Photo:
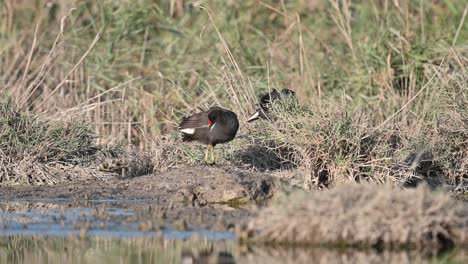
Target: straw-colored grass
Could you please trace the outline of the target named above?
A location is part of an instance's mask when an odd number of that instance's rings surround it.
[[[270,155],[277,157],[276,162],[283,164],[292,164],[299,169],[303,179],[303,185],[305,189],[325,187],[352,182],[391,183],[407,187],[423,180],[435,189],[446,185],[457,186],[466,186],[468,173],[468,86],[465,82],[468,77],[466,73],[454,73],[449,76],[438,67],[433,74],[446,77],[431,80],[424,86],[433,89],[420,102],[408,107],[414,108],[407,113],[391,115],[384,121],[375,114],[382,110],[369,108],[354,108],[343,98],[339,102],[332,100],[315,100],[308,104],[298,104],[294,102],[280,102],[272,105],[271,120],[255,123],[251,132],[256,141],[257,148],[269,149]],[[411,116],[415,111],[420,114]]]
[[[98,178],[106,176],[132,177],[150,173],[154,170],[155,166],[160,170],[169,166],[160,150],[149,150],[143,151],[130,146],[126,148],[118,145],[111,146],[102,144],[98,145],[96,141],[97,137],[90,125],[81,119],[73,120],[67,120],[63,119],[57,120],[48,119],[43,116],[29,112],[21,111],[13,101],[8,99],[0,102],[0,184],[20,184],[41,185],[45,184],[52,185],[60,182]]]
[[[41,118],[55,120],[86,119],[97,138],[96,145],[123,143],[159,153],[155,167],[165,168],[176,165],[197,163],[202,160],[202,147],[179,143],[172,133],[183,115],[217,105],[234,110],[240,118],[241,127],[236,140],[217,149],[225,154],[219,162],[230,162],[260,170],[293,170],[302,176],[303,186],[308,189],[352,181],[391,182],[403,185],[421,178],[465,188],[468,169],[467,70],[466,1],[342,1],[328,0],[306,1],[230,1],[227,7],[223,1],[125,1],[26,0],[0,2],[0,97],[11,97],[20,112],[41,114]],[[244,122],[247,115],[255,109],[256,96],[275,87],[287,87],[295,91],[301,105],[296,112],[279,113],[274,124],[259,122],[252,126]],[[147,171],[147,165],[139,166],[137,171]]]
[[[413,189],[400,189],[393,187],[362,184],[354,184],[341,186],[330,190],[316,191],[311,193],[297,192],[281,196],[271,205],[261,210],[255,218],[248,223],[248,230],[251,241],[260,243],[345,246],[364,247],[437,249],[455,246],[464,247],[468,241],[468,206],[452,199],[449,195],[442,193],[435,193],[424,187]]]

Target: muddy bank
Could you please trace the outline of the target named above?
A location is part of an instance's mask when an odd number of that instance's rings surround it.
[[[202,230],[234,232],[235,226],[255,212],[256,203],[260,203],[272,197],[277,188],[277,183],[272,177],[264,173],[257,173],[230,166],[199,166],[173,169],[160,173],[125,179],[110,177],[39,186],[5,186],[0,189],[0,213],[8,215],[15,214],[15,220],[11,223],[0,221],[4,225],[4,229],[14,232],[23,232],[16,228],[18,218],[27,221],[32,213],[34,218],[50,215],[52,210],[58,219],[68,219],[73,222],[75,218],[74,211],[85,212],[87,219],[84,223],[80,217],[77,221],[76,228],[68,232],[78,232],[84,228],[94,232],[113,232],[113,230],[101,230],[101,224],[112,226],[116,223],[133,223],[133,230],[147,231],[170,230]],[[129,216],[107,218],[106,212],[110,210],[129,210],[133,213]],[[53,225],[54,221],[47,218],[39,223]],[[38,221],[32,221],[27,230],[33,230]],[[61,230],[59,223],[56,229]]]
[[[69,236],[69,235],[82,237],[89,236],[100,236],[121,238],[126,237],[153,237],[183,239],[194,236],[205,237],[210,240],[235,238],[234,231],[237,224],[252,215],[254,205],[250,205],[240,208],[234,208],[226,205],[212,204],[202,207],[187,206],[181,203],[173,203],[169,205],[163,205],[143,200],[90,200],[82,201],[49,199],[40,201],[34,200],[0,200],[0,236],[11,235]]]
[[[199,206],[203,206],[209,203],[230,203],[237,204],[251,201],[260,202],[272,197],[277,185],[272,177],[264,173],[257,173],[231,166],[207,166],[201,165],[197,166],[172,169],[162,173],[158,173],[127,179],[119,179],[112,177],[62,183],[51,186],[7,186],[0,188],[0,198],[6,199],[51,198],[60,198],[81,200],[100,199],[139,199],[152,200],[159,203],[183,202]]]

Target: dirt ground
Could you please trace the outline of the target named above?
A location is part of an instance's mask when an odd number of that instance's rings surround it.
[[[276,188],[275,180],[266,173],[257,173],[230,166],[196,166],[168,170],[167,172],[153,174],[127,179],[119,179],[111,177],[102,179],[95,179],[83,181],[76,181],[49,186],[7,186],[0,188],[0,197],[4,199],[26,198],[58,198],[81,199],[141,199],[154,200],[160,203],[179,202],[188,202],[202,206],[208,203],[243,203],[251,201],[259,202],[271,198]]]
[[[232,230],[239,221],[251,215],[255,206],[272,197],[278,185],[275,179],[265,173],[256,173],[235,167],[234,166],[198,166],[172,169],[164,172],[126,179],[120,179],[113,177],[63,183],[51,186],[5,186],[0,189],[0,198],[12,211],[19,211],[16,207],[11,205],[19,201],[28,202],[28,209],[44,203],[60,204],[69,208],[73,208],[94,206],[92,201],[121,200],[118,207],[128,208],[136,211],[139,216],[135,221],[156,229],[160,226],[165,226],[169,224],[181,229],[207,229],[221,231]]]
[[[24,185],[12,186],[4,186],[0,188],[0,207],[8,211],[17,212],[29,208],[54,206],[60,206],[66,208],[94,208],[96,203],[101,203],[107,200],[112,202],[101,206],[123,208],[134,210],[138,217],[131,220],[157,230],[159,226],[166,226],[171,225],[183,229],[206,229],[220,231],[232,231],[241,221],[255,214],[257,205],[261,205],[275,194],[279,189],[280,182],[268,172],[258,173],[234,166],[224,165],[209,166],[199,165],[199,166],[176,168],[163,172],[133,178],[123,179],[112,177],[79,181],[73,181],[50,186],[28,186]]]

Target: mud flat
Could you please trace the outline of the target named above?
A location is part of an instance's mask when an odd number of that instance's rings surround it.
[[[203,206],[209,203],[222,203],[235,204],[251,202],[260,202],[271,198],[276,189],[275,179],[264,173],[257,173],[230,166],[207,166],[188,167],[173,169],[166,172],[125,179],[119,179],[112,177],[62,183],[51,186],[5,186],[0,189],[0,195],[2,199],[54,198],[83,200],[96,199],[141,199],[157,201],[159,203],[185,202]]]
[[[65,229],[60,224],[54,234],[65,233],[80,233],[80,230],[89,230],[97,235],[105,231],[108,235],[110,229],[101,229],[102,225],[111,226],[123,222],[133,223],[132,231],[156,231],[165,229],[178,230],[209,230],[234,232],[235,226],[255,212],[256,205],[272,197],[277,188],[276,180],[266,174],[256,173],[230,166],[198,166],[173,169],[163,173],[153,174],[127,179],[120,179],[112,177],[40,186],[7,186],[0,188],[0,206],[4,228],[16,234],[26,230],[34,230],[38,223],[40,228],[44,224],[52,225],[58,217],[62,222],[72,221],[75,227],[71,230]],[[25,228],[21,227],[19,219],[32,225]],[[130,210],[130,215],[119,215],[122,210]],[[116,229],[128,228],[123,226]]]

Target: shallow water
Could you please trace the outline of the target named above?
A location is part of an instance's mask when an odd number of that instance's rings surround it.
[[[424,257],[416,252],[401,251],[397,252],[386,252],[347,250],[338,250],[319,248],[286,248],[256,247],[237,244],[233,231],[207,225],[223,210],[235,210],[231,208],[218,208],[204,211],[205,216],[197,216],[199,228],[191,228],[179,223],[178,219],[173,217],[190,215],[192,211],[201,212],[200,208],[191,208],[177,207],[181,214],[170,214],[173,207],[165,208],[163,213],[149,201],[139,200],[91,200],[81,201],[62,199],[45,199],[41,200],[18,200],[0,201],[0,263],[380,263],[413,263],[417,262],[444,263],[466,263],[467,258],[464,252],[458,251],[435,258]]]
[[[203,229],[191,230],[179,230],[184,228],[178,228],[161,220],[158,225],[153,224],[157,217],[151,212],[146,213],[148,201],[130,200],[88,200],[83,204],[63,199],[43,199],[38,201],[22,200],[0,201],[0,235],[29,235],[52,236],[68,236],[72,235],[87,236],[99,236],[119,238],[150,237],[161,236],[167,239],[185,239],[195,236],[204,237],[210,240],[235,240],[235,235],[229,232],[212,231]]]

